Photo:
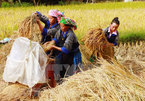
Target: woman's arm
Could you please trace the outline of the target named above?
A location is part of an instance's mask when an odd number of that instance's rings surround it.
[[[46,23],[50,20],[44,15],[43,15],[39,17],[40,21],[41,21],[45,24],[48,24]]]
[[[49,51],[53,49],[55,49],[59,50],[59,48],[56,48],[54,44],[55,44],[55,41],[53,39],[52,41],[46,42],[43,46],[43,47],[45,51]]]
[[[63,51],[61,49],[61,47],[58,47],[54,45],[53,44],[52,49],[55,49],[59,51]]]
[[[41,32],[43,32],[43,28],[44,28],[40,22],[39,18],[38,20],[37,18],[36,21],[38,25]]]

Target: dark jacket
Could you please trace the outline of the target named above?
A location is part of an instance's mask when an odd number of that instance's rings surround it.
[[[110,37],[109,27],[108,27],[103,30],[108,41],[109,42],[114,44],[114,46],[116,46],[119,38],[119,34],[117,30],[116,33],[112,33]]]
[[[69,29],[71,30],[68,30],[66,35],[64,38],[61,30],[60,30],[57,32],[53,40],[55,40],[56,44],[60,47],[62,47],[62,52],[66,54],[67,54],[73,51],[80,46],[79,45],[79,44],[76,36],[73,31],[74,30]]]
[[[80,52],[79,49],[79,44],[76,36],[72,30],[71,29],[69,30],[64,34],[63,33],[61,30],[58,31],[55,36],[53,40],[55,41],[56,45],[56,46],[61,47],[62,52],[58,51],[56,58],[56,64],[59,64],[55,67],[54,68],[55,75],[61,75],[59,76],[63,78],[65,73],[68,77],[69,76],[73,75],[76,69],[75,65],[74,64],[74,58],[75,54]],[[79,61],[78,61],[78,62],[82,63]],[[63,65],[64,64],[66,65]]]
[[[51,41],[54,37],[56,33],[60,28],[60,25],[58,23],[53,25],[53,26],[50,27],[49,19],[44,15],[40,16],[39,18],[45,25],[44,29],[43,29],[41,43],[43,44],[48,41]]]

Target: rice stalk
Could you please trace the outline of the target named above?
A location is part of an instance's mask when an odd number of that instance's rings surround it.
[[[108,42],[102,29],[100,28],[93,28],[95,29],[91,29],[85,36],[82,40],[84,43],[84,47],[86,47],[86,50],[89,50],[89,56],[95,55],[97,58],[103,58],[108,60],[112,58],[114,58],[114,54],[113,47],[109,46],[108,47]],[[83,50],[82,52],[84,52]]]

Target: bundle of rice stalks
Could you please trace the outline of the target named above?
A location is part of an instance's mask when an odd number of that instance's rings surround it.
[[[145,98],[145,79],[142,79],[133,74],[129,71],[123,66],[116,62],[113,63],[115,64],[111,64],[105,61],[101,61],[102,65],[100,67],[94,68],[94,69],[79,73],[67,79],[66,80],[63,84],[60,85],[55,88],[47,90],[41,93],[40,101],[85,101],[143,101]]]
[[[26,86],[18,84],[13,84],[8,86],[0,93],[0,97],[1,101],[38,101],[38,99],[31,99],[30,96],[30,89]]]
[[[91,56],[88,49],[85,48],[84,45],[80,45],[80,49],[82,57],[82,60],[84,64],[90,64],[91,62],[90,63],[89,59]]]
[[[53,41],[49,41],[51,42],[48,42],[42,45],[43,48],[46,53],[48,50],[51,50],[49,49],[53,46],[51,45],[55,45],[55,42]]]
[[[108,59],[109,61],[109,59],[114,57],[114,54],[113,47],[109,46],[108,44],[109,44],[102,29],[100,28],[93,28],[95,29],[91,29],[82,40],[83,41],[87,51],[88,49],[89,51],[89,58],[91,55],[95,55],[95,57],[100,58]]]
[[[21,37],[26,37],[31,40],[34,41],[40,42],[41,38],[41,33],[38,25],[36,21],[36,15],[32,15],[28,17],[21,22],[19,26],[18,31],[19,32]]]

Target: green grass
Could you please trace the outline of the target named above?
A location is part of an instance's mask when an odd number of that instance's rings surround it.
[[[124,43],[129,42],[143,41],[145,41],[145,34],[141,32],[136,33],[132,32],[126,32],[126,34],[120,36],[120,41]]]
[[[80,39],[87,33],[90,28],[95,28],[93,27],[99,28],[97,27],[105,28],[110,25],[111,20],[115,17],[118,16],[121,24],[120,25],[118,30],[120,35],[120,41],[126,42],[130,41],[139,40],[145,40],[144,35],[145,37],[145,2],[131,2],[127,3],[121,2],[114,2],[112,3],[101,3],[91,4],[65,5],[61,6],[61,5],[50,6],[28,7],[18,7],[4,8],[0,8],[0,39],[2,39],[5,37],[10,37],[18,28],[18,26],[22,20],[23,20],[28,16],[29,16],[36,11],[40,11],[42,14],[47,15],[49,10],[52,9],[57,9],[61,11],[64,11],[67,18],[68,17],[73,19],[77,22],[78,28],[75,32],[78,38],[79,39]]]

